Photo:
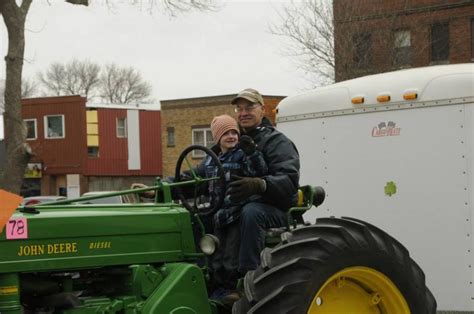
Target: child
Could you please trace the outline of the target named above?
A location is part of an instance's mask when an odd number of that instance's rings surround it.
[[[261,153],[256,149],[256,145],[250,137],[245,135],[241,137],[239,142],[240,131],[236,121],[231,117],[227,115],[222,115],[214,118],[211,123],[211,131],[216,145],[211,149],[215,152],[223,166],[225,174],[225,183],[224,188],[227,192],[228,185],[235,176],[254,177],[260,177],[264,176],[268,173],[268,169]],[[255,201],[260,196],[252,196],[248,199],[237,203],[226,197],[222,208],[218,210],[214,217],[215,228],[221,228],[238,219],[241,207],[250,200]],[[212,177],[217,175],[218,169],[210,157],[207,157],[198,168],[198,173],[207,177]],[[209,189],[210,194],[217,195],[221,192],[219,187],[210,182]]]
[[[214,282],[219,288],[215,290],[211,297],[225,303],[234,301],[226,298],[234,293],[237,281],[240,276],[238,270],[239,238],[239,219],[242,208],[247,202],[259,200],[260,196],[254,195],[240,202],[233,202],[229,197],[225,197],[223,206],[214,215],[214,234],[220,239],[220,245],[217,251],[212,257],[211,266]],[[268,168],[261,152],[257,150],[256,145],[250,137],[245,135],[239,139],[240,131],[235,119],[227,115],[222,115],[214,118],[211,123],[211,130],[215,144],[213,148],[222,164],[225,174],[225,184],[223,188],[227,191],[229,183],[235,176],[252,177],[261,177],[268,174]],[[206,177],[216,176],[218,170],[210,157],[207,157],[199,167],[201,173],[205,173]],[[219,188],[211,183],[208,188],[210,193],[219,193]]]

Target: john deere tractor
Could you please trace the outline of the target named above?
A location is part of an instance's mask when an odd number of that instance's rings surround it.
[[[325,197],[322,188],[301,187],[299,191],[299,204],[288,212],[288,227],[268,230],[267,247],[261,254],[261,266],[247,274],[240,287],[242,298],[230,308],[209,299],[209,288],[212,277],[207,266],[209,257],[216,249],[218,242],[214,236],[203,234],[201,218],[214,212],[220,205],[223,195],[215,199],[204,199],[200,196],[202,187],[210,182],[221,185],[224,181],[224,172],[221,166],[217,178],[202,178],[192,172],[190,178],[184,179],[182,168],[191,168],[187,156],[194,148],[206,152],[219,165],[218,158],[205,147],[191,146],[183,152],[178,160],[174,182],[170,183],[158,180],[156,186],[120,192],[129,196],[151,190],[156,192],[153,202],[112,205],[86,204],[89,199],[112,196],[112,194],[102,195],[19,208],[9,221],[8,225],[0,235],[0,313],[82,313],[172,313],[176,314],[237,313],[436,313],[436,303],[430,291],[426,288],[424,274],[401,244],[381,230],[365,222],[350,218],[321,218],[311,225],[303,221],[302,214],[314,205],[319,205]],[[175,195],[179,202],[173,200]]]

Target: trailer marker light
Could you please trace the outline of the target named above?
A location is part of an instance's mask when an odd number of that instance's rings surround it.
[[[353,97],[351,101],[353,105],[354,104],[360,104],[364,103],[364,97],[360,96],[356,97]]]
[[[407,100],[412,100],[417,99],[418,96],[417,93],[413,92],[408,92],[410,93],[405,93],[403,96],[404,99]]]
[[[377,101],[380,102],[386,102],[390,101],[391,98],[390,95],[381,95],[377,96]]]

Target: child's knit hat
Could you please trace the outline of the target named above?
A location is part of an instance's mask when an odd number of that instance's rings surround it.
[[[215,116],[211,123],[211,130],[214,141],[217,145],[219,143],[221,138],[226,132],[230,130],[235,130],[240,136],[240,133],[239,128],[235,119],[228,115]]]

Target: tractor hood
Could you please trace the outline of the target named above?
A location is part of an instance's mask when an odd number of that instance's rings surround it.
[[[170,204],[162,205],[152,204],[108,206],[86,205],[37,206],[38,213],[15,212],[0,235],[0,273],[55,270],[92,267],[100,267],[104,265],[113,265],[170,262],[196,258],[194,241],[189,212],[176,205]]]

